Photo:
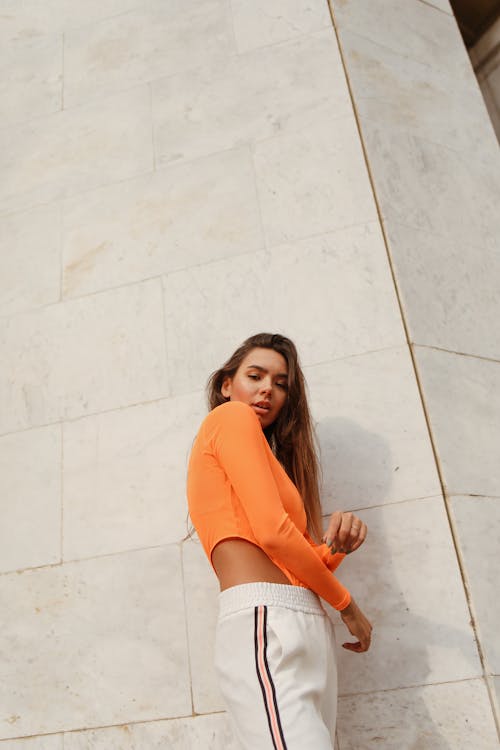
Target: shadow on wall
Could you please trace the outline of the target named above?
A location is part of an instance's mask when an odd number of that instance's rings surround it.
[[[453,626],[439,608],[442,588],[447,584],[431,566],[436,554],[431,546],[442,543],[432,532],[436,513],[428,513],[431,504],[439,517],[444,513],[439,497],[383,505],[385,498],[390,497],[393,469],[390,449],[386,440],[349,420],[343,419],[323,419],[316,427],[321,453],[324,481],[324,497],[335,498],[324,518],[325,529],[332,510],[365,508],[356,512],[368,525],[368,538],[360,549],[344,560],[336,574],[349,589],[374,626],[371,649],[366,654],[354,654],[342,648],[341,644],[352,639],[336,611],[325,604],[334,623],[338,650],[339,696],[350,696],[339,700],[338,715],[339,750],[362,750],[376,744],[389,750],[400,746],[402,739],[405,747],[439,750],[451,748],[430,713],[418,689],[402,694],[393,690],[444,681],[431,666],[436,655],[443,663],[443,652],[452,649],[444,658],[447,668],[456,653],[466,654],[472,650],[466,633]],[[358,497],[345,497],[339,488],[351,487],[355,484]],[[436,602],[438,610],[424,617],[426,605],[433,607]],[[428,603],[420,600],[430,586]],[[414,602],[413,609],[406,597]],[[448,530],[443,523],[443,534]]]

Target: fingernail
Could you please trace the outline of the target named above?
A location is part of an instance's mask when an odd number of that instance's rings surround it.
[[[333,547],[331,547],[331,551],[330,549],[331,554],[335,554],[336,552],[335,548]]]
[[[328,537],[325,538],[325,544],[326,542],[327,546],[330,546],[332,544],[332,540]]]

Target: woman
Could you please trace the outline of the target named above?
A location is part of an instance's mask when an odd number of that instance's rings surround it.
[[[293,341],[278,334],[261,333],[248,338],[221,368],[211,375],[207,387],[210,410],[196,436],[189,459],[187,490],[189,512],[201,542],[220,583],[219,606],[215,648],[215,666],[221,690],[239,742],[244,750],[332,750],[335,732],[337,688],[333,627],[321,604],[320,597],[339,610],[343,621],[357,641],[343,646],[358,653],[369,649],[372,627],[344,586],[332,574],[347,554],[358,548],[366,536],[366,526],[352,514],[334,513],[322,542],[321,511],[318,484],[318,468],[304,378]]]

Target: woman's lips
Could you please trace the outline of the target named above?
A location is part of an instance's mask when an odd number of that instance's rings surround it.
[[[270,412],[270,408],[264,408],[259,406],[255,404],[252,404],[253,408],[255,409],[258,414],[267,414]]]

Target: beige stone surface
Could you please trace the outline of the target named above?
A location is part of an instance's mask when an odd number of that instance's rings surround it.
[[[498,585],[497,568],[500,557],[500,499],[496,497],[482,497],[459,496],[451,498],[451,506],[458,533],[458,538],[464,561],[467,580],[469,585],[482,648],[486,658],[487,669],[494,674],[500,674],[500,644],[498,636],[500,629],[500,603],[497,596],[492,596]]]
[[[261,142],[255,146],[255,162],[259,195],[263,217],[264,229],[268,246],[374,220],[377,214],[353,114],[338,117],[332,112],[331,117],[324,117],[309,128],[290,134],[279,135]]]
[[[493,679],[493,683],[495,691],[496,691],[497,705],[500,705],[500,677],[496,675]]]
[[[324,511],[356,509],[439,494],[440,486],[409,353],[406,348],[395,348],[337,360],[307,367],[306,375],[310,396],[310,403],[320,445],[323,480],[322,502]]]
[[[208,374],[222,363],[233,349],[250,334],[266,330],[278,330],[295,339],[304,365],[327,361],[356,353],[403,344],[404,336],[385,258],[385,251],[378,228],[373,224],[349,228],[277,247],[268,252],[259,252],[191,268],[164,276],[167,355],[171,386],[175,394],[203,388]],[[220,305],[221,293],[226,304]]]
[[[148,748],[148,750],[163,750],[172,748],[172,750],[193,750],[198,747],[208,750],[238,750],[230,725],[230,721],[224,712],[203,716],[191,716],[184,718],[129,724],[113,727],[64,734],[64,750],[136,750],[140,748]]]
[[[3,709],[0,724],[0,738],[50,733],[70,729],[186,715],[191,712],[187,649],[179,545],[154,548],[0,576],[1,650],[4,656],[0,665],[0,703]]]
[[[500,297],[498,293],[498,279],[500,275],[500,255],[494,243],[472,243],[467,239],[444,236],[389,220],[385,227],[411,341],[418,344],[479,356],[500,359],[500,340],[492,321],[500,318]]]
[[[53,425],[0,437],[0,572],[57,563],[61,560],[61,426]]]
[[[352,594],[373,625],[372,642],[370,650],[361,656],[342,648],[342,644],[353,639],[342,623],[336,625],[336,638],[338,646],[339,694],[344,695],[415,686],[432,683],[457,681],[481,676],[481,666],[472,629],[463,586],[442,498],[434,497],[363,510],[359,515],[368,525],[368,536],[362,548],[346,558],[335,574]]]
[[[339,728],[340,750],[371,750],[375,747],[382,747],[386,750],[400,750],[404,748],[422,748],[436,750],[467,750],[472,747],[482,750],[494,750],[499,746],[487,692],[483,680],[470,680],[463,682],[421,686],[412,689],[383,692],[341,698],[339,702]]]
[[[424,393],[434,439],[439,447],[439,459],[445,484],[449,494],[465,494],[495,496],[500,495],[499,445],[500,439],[500,363],[424,347],[415,347],[416,362]]]
[[[14,314],[60,301],[61,252],[61,224],[59,207],[56,203],[48,206],[0,218],[0,317]]]
[[[159,278],[144,283],[109,291],[0,320],[0,348],[5,362],[0,374],[0,399],[3,404],[0,425],[0,433],[17,430],[155,399],[168,395],[161,291]]]
[[[8,740],[1,741],[0,747],[4,750],[64,750],[63,737],[63,733],[56,734]]]
[[[331,27],[331,19],[327,2],[321,3],[314,0],[253,0],[252,4],[244,0],[231,0],[232,15],[237,48],[241,52],[251,49],[281,42],[316,31],[325,27]]]
[[[104,184],[126,179],[153,169],[153,150],[151,134],[151,106],[149,89],[144,86],[67,111],[63,111],[0,130],[0,140],[3,145],[0,155],[0,171],[2,175],[0,186],[0,214],[21,210],[87,191]]]
[[[242,147],[182,164],[169,166],[165,169],[93,191],[83,201],[77,196],[63,203],[63,296],[71,297],[136,281],[162,273],[220,258],[259,250],[263,243],[262,232],[251,157],[248,148]]]
[[[188,512],[185,493],[185,478],[190,448],[206,409],[202,395],[197,393],[103,413],[64,424],[63,507],[63,560],[70,560],[181,541],[187,531],[186,518]]]
[[[140,0],[88,0],[84,3],[73,2],[72,0],[47,0],[42,4],[37,0],[26,0],[21,4],[16,0],[2,0],[2,24],[0,30],[0,40],[5,43],[35,39],[53,33],[61,33],[64,29],[80,27],[99,20],[118,15],[141,5]]]
[[[191,671],[191,680],[194,712],[199,713],[209,713],[225,710],[225,705],[219,688],[214,666],[214,652],[215,634],[218,611],[218,602],[219,584],[196,533],[182,544],[187,626]]]
[[[428,0],[386,0],[382,3],[368,3],[363,0],[350,0],[346,2],[339,0],[331,0],[336,26],[340,33],[342,48],[346,51],[342,41],[345,29],[357,33],[380,47],[382,53],[386,49],[396,52],[406,59],[416,60],[442,72],[448,71],[453,78],[453,85],[459,85],[464,74],[470,75],[471,66],[459,34],[457,24],[447,0],[442,1],[443,6],[447,6],[449,13],[436,12],[435,7],[441,0],[437,0],[433,3]],[[355,74],[356,62],[347,55],[348,70]]]
[[[413,134],[452,149],[467,151],[471,158],[488,162],[497,146],[496,136],[489,118],[485,116],[485,105],[471,66],[458,77],[456,67],[465,68],[461,60],[455,60],[452,68],[431,66],[427,60],[421,62],[368,39],[363,35],[343,29],[341,37],[344,53],[349,63],[349,81],[355,93],[356,109],[364,121],[376,122],[386,130]],[[462,56],[467,57],[464,48]]]
[[[373,172],[375,187],[383,218],[387,223],[395,222],[427,231],[432,234],[479,246],[487,245],[496,248],[500,229],[500,214],[497,209],[500,192],[500,158],[498,149],[492,154],[489,163],[474,160],[470,151],[459,152],[412,135],[393,131],[362,118],[362,129]]]
[[[162,166],[173,161],[179,161],[265,139],[277,134],[312,128],[318,123],[331,121],[352,111],[340,57],[332,29],[329,28],[286,43],[249,51],[228,61],[207,61],[206,65],[156,81],[152,85],[155,151],[157,163]]]
[[[198,0],[194,4],[181,0],[150,0],[146,3],[136,2],[134,10],[69,31],[65,35],[65,107],[71,107],[98,97],[164,76],[169,76],[187,68],[206,65],[217,59],[228,60],[234,52],[233,34],[226,0]]]
[[[63,52],[63,38],[59,33],[32,40],[20,41],[3,46],[0,62],[0,116],[2,125],[9,125],[60,110],[62,106],[63,83],[62,78]],[[1,16],[4,22],[5,15]]]

